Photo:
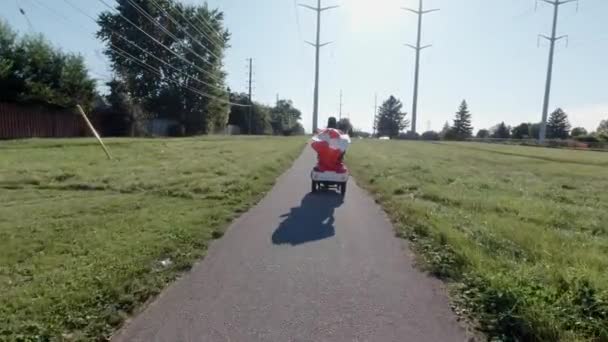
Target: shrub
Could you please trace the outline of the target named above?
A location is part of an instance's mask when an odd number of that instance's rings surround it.
[[[421,139],[423,140],[432,141],[436,141],[440,140],[440,134],[434,131],[426,131],[421,135]]]

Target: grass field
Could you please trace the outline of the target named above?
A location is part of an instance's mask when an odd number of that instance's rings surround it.
[[[608,153],[468,143],[440,143],[373,141],[354,143],[348,155],[348,162],[359,183],[372,191],[394,221],[399,235],[409,239],[420,256],[421,264],[434,274],[450,281],[458,311],[475,318],[492,339],[508,341],[608,341]]]
[[[303,138],[205,139],[196,138],[168,140],[109,140],[109,147],[117,160],[109,162],[93,140],[47,140],[0,143],[0,283],[0,341],[87,341],[106,338],[126,317],[204,254],[210,240],[219,237],[230,221],[257,201],[303,148]]]

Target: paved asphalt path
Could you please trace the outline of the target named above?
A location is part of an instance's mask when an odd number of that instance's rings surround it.
[[[114,337],[113,341],[177,342],[186,341],[235,341],[242,342],[269,341],[368,341],[373,342],[396,341],[467,341],[465,330],[459,326],[438,280],[426,276],[412,267],[412,259],[403,241],[395,237],[387,218],[370,197],[351,180],[346,198],[330,193],[310,194],[309,172],[314,163],[314,153],[308,147],[264,199],[232,225],[222,239],[212,245],[205,259],[162,293],[157,300],[131,321]]]

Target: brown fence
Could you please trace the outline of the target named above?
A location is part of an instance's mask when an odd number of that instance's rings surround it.
[[[0,139],[12,139],[42,137],[77,137],[88,136],[86,125],[81,117],[74,112],[67,110],[55,109],[51,109],[39,106],[27,105],[22,105],[7,103],[0,103]]]

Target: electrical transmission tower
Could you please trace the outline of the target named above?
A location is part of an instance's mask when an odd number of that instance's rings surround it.
[[[550,97],[552,78],[554,58],[555,46],[556,41],[569,37],[566,35],[556,37],[557,25],[559,9],[560,6],[571,2],[577,1],[579,0],[540,0],[554,6],[554,11],[551,37],[540,35],[538,36],[550,40],[550,46],[548,66],[544,98],[543,107],[542,118],[539,136],[539,143],[543,144],[546,137],[546,128]]]
[[[423,10],[423,0],[419,0],[419,6],[418,10],[413,9],[409,8],[401,8],[414,13],[418,15],[417,45],[415,46],[409,44],[405,44],[412,48],[416,51],[415,66],[414,95],[413,93],[411,132],[417,133],[416,132],[417,115],[418,97],[419,73],[420,69],[420,51],[433,45],[429,45],[421,46],[422,20],[424,14],[427,14],[432,12],[439,11],[439,9]]]
[[[313,134],[316,133],[318,126],[318,108],[319,100],[318,102],[319,90],[319,58],[320,48],[326,45],[330,44],[330,42],[325,43],[321,44],[320,41],[321,13],[327,10],[339,7],[340,6],[335,6],[321,7],[321,0],[317,0],[317,7],[313,7],[308,5],[302,4],[298,4],[301,6],[312,10],[317,12],[317,20],[316,39],[316,43],[305,41],[309,44],[316,48],[315,63],[315,81],[314,92],[313,115]]]

